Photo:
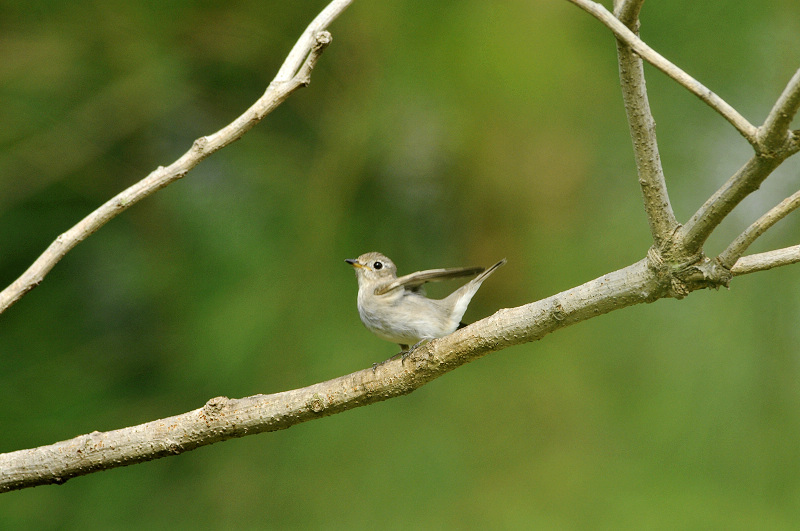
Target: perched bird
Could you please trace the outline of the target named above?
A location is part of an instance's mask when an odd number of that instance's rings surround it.
[[[487,269],[480,267],[470,267],[424,270],[397,278],[396,265],[388,257],[376,252],[370,252],[353,259],[344,260],[354,267],[359,286],[357,300],[358,311],[362,322],[371,331],[381,338],[399,344],[404,358],[422,342],[448,335],[464,325],[461,320],[472,298],[484,280],[498,268],[506,263],[505,258]],[[479,275],[443,299],[430,299],[425,296],[423,283]]]

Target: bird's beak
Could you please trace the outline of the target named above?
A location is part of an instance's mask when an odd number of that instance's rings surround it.
[[[363,268],[365,267],[361,264],[355,259],[347,259],[344,261],[351,265],[355,268]]]

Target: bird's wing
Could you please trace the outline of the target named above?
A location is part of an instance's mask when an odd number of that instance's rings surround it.
[[[400,277],[385,285],[379,287],[375,289],[375,295],[381,295],[399,287],[404,287],[408,289],[414,290],[423,284],[429,282],[442,281],[457,278],[477,275],[486,269],[482,267],[463,267],[461,268],[448,268],[427,270],[413,273]]]

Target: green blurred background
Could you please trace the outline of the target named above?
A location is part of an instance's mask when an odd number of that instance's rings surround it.
[[[356,371],[397,352],[362,328],[355,307],[356,281],[343,259],[376,249],[394,258],[403,273],[425,268],[510,262],[479,291],[465,318],[472,320],[553,294],[639,260],[650,246],[618,85],[613,37],[598,22],[565,1],[409,1],[357,2],[331,27],[333,42],[320,60],[309,88],[299,91],[243,139],[207,160],[183,179],[121,215],[67,255],[38,287],[0,317],[0,448],[2,452],[44,445],[95,430],[115,429],[195,409],[216,395],[235,397],[293,389]],[[736,279],[729,290],[696,292],[684,301],[665,300],[612,313],[463,367],[411,395],[291,428],[206,447],[183,455],[0,496],[0,529],[373,529],[442,528],[465,529],[797,529],[800,511],[800,265]],[[59,235],[111,196],[184,153],[194,139],[228,124],[262,94],[294,42],[325,1],[160,2],[3,1],[0,10],[0,284],[8,285]],[[800,62],[800,2],[684,1],[646,3],[642,33],[648,43],[713,89],[753,122],[759,124]],[[720,117],[651,68],[648,83],[674,208],[682,221],[750,155],[750,148]],[[767,208],[797,189],[800,161],[791,159],[723,225],[705,249],[712,255]],[[753,251],[797,244],[798,216],[777,225]]]

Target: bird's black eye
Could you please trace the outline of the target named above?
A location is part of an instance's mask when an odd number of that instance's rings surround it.
[[[379,270],[383,268],[383,263],[379,261],[375,261],[373,265],[373,267],[375,270]]]

